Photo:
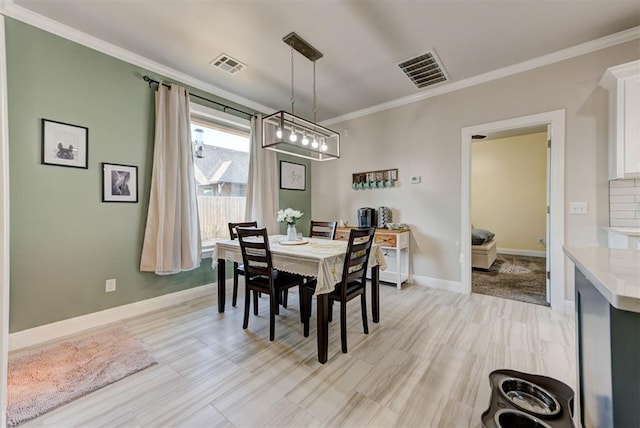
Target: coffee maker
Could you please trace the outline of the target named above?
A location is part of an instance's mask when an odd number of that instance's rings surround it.
[[[358,208],[357,216],[358,218],[358,228],[364,228],[375,227],[377,223],[376,218],[376,209],[368,207]]]

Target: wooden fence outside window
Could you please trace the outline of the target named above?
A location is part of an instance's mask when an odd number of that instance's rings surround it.
[[[198,195],[197,200],[202,242],[203,247],[213,244],[216,240],[223,239],[229,239],[228,222],[242,222],[245,218],[245,213],[246,197],[233,197],[206,196]]]

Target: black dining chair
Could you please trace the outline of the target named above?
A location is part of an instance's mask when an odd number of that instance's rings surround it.
[[[310,232],[309,236],[314,237],[327,238],[332,240],[336,238],[335,237],[337,226],[337,222],[313,221],[312,219],[310,226]]]
[[[343,267],[342,279],[328,295],[330,315],[333,307],[333,302],[340,302],[341,347],[343,353],[347,353],[347,334],[346,303],[360,295],[363,329],[364,333],[368,335],[368,325],[366,305],[366,274],[371,247],[374,239],[375,228],[366,228],[362,229],[351,229]],[[315,291],[315,282],[304,284],[301,306],[304,318],[304,335],[308,337],[312,295]]]
[[[244,276],[245,273],[243,265],[236,262],[233,262],[233,287],[232,302],[232,306],[235,307],[237,303],[238,285],[239,277],[240,275]],[[236,227],[257,227],[257,221],[253,221],[249,222],[228,223],[229,231],[231,240],[235,240],[237,238]]]
[[[282,292],[294,287],[303,285],[305,277],[277,270],[273,266],[267,231],[266,228],[247,228],[237,227],[236,230],[241,250],[245,272],[245,301],[243,325],[243,330],[248,327],[250,299],[250,292],[254,292],[254,314],[257,314],[257,299],[255,293],[263,293],[269,296],[270,341],[274,341],[275,333],[275,316],[279,311],[279,300]]]

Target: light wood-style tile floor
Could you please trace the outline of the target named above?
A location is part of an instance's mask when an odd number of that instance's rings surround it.
[[[248,330],[242,330],[242,290],[237,308],[228,307],[226,313],[218,315],[215,294],[164,310],[120,322],[149,347],[158,364],[88,395],[23,425],[27,427],[53,426],[68,427],[296,427],[319,426],[393,427],[480,427],[480,414],[488,407],[490,394],[488,375],[494,369],[505,368],[554,377],[575,388],[575,338],[573,317],[553,312],[546,307],[480,295],[466,295],[411,285],[399,291],[393,286],[381,284],[381,323],[373,324],[369,307],[369,335],[362,334],[358,299],[348,304],[349,354],[340,352],[338,307],[334,308],[334,322],[330,325],[329,359],[324,365],[317,362],[314,317],[309,338],[303,338],[297,294],[291,291],[289,305],[276,320],[276,341],[268,341],[268,299],[260,299],[260,316],[250,316]]]

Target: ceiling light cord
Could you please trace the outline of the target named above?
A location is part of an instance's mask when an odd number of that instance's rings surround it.
[[[291,100],[291,106],[292,114],[295,115],[295,102],[294,81],[294,48],[292,43],[291,48],[291,97],[290,102]]]
[[[316,62],[314,59],[313,64],[313,105],[312,109],[313,117],[313,122],[316,123],[316,119],[317,109],[316,105],[317,100],[316,91]]]
[[[291,107],[292,115],[295,115],[295,102],[294,81],[294,47],[291,43]],[[291,132],[289,138],[290,141],[295,143],[297,141],[297,137],[295,125],[295,120],[292,120],[292,127]]]

